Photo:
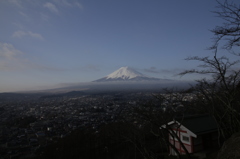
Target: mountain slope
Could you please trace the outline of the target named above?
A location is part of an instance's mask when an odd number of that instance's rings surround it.
[[[137,71],[131,68],[127,67],[121,67],[121,68],[117,70],[103,78],[93,81],[94,82],[98,82],[115,81],[157,81],[161,79],[155,78],[148,77]]]

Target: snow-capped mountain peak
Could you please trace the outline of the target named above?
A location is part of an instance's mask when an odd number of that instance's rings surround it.
[[[154,78],[148,77],[137,71],[131,68],[127,67],[121,67],[121,68],[117,70],[103,78],[96,80],[93,82],[98,82],[115,81],[154,81],[159,80],[158,78]]]
[[[115,71],[107,76],[106,75],[106,79],[116,79],[120,78],[125,80],[134,78],[139,77],[145,77],[144,75],[128,67],[121,67],[121,68]]]

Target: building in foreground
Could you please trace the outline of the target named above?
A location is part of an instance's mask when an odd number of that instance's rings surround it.
[[[187,150],[189,154],[190,153],[194,153],[203,151],[207,151],[217,147],[218,143],[217,123],[215,121],[211,116],[207,115],[203,115],[199,116],[191,116],[177,119],[172,121],[161,127],[162,128],[168,129],[169,135],[168,134],[169,140],[169,141],[173,146],[174,147],[169,146],[170,154],[171,155],[175,155],[179,154],[175,151],[177,150],[180,154],[186,154],[185,150]],[[182,142],[182,146],[180,142]],[[183,147],[184,145],[185,149]]]

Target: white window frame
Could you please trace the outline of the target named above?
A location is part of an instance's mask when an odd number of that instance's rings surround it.
[[[191,139],[189,135],[184,133],[183,135],[181,132],[181,140],[183,143],[190,144],[191,143]],[[188,141],[187,141],[183,139],[184,137],[188,138]]]

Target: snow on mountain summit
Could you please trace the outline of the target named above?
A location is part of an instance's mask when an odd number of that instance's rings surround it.
[[[115,81],[153,81],[158,80],[160,79],[148,77],[137,71],[131,68],[127,67],[121,67],[121,68],[117,70],[103,78],[96,80],[93,82],[98,82]]]
[[[116,79],[121,78],[125,80],[127,79],[131,79],[139,76],[140,77],[145,77],[144,75],[128,67],[121,67],[121,68],[115,71],[107,76],[106,79]]]

